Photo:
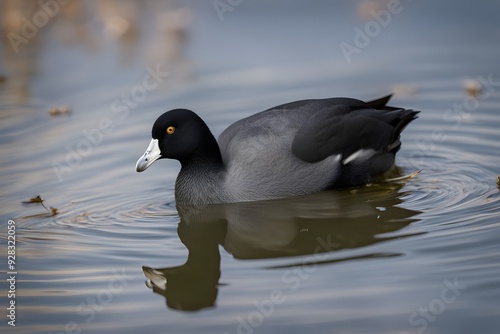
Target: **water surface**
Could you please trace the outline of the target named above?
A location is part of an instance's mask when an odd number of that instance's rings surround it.
[[[284,333],[496,333],[500,324],[500,196],[497,178],[500,173],[500,72],[498,68],[500,33],[497,2],[402,2],[403,10],[348,63],[339,46],[340,42],[354,43],[355,27],[364,28],[367,22],[360,17],[365,2],[327,3],[242,2],[220,19],[212,3],[117,3],[110,8],[89,1],[70,3],[15,55],[3,44],[0,90],[1,241],[5,256],[8,219],[16,221],[17,316],[15,329],[2,320],[2,331],[21,333]],[[423,170],[414,178],[290,199],[199,208],[176,207],[173,188],[179,165],[176,161],[159,161],[139,175],[133,168],[149,142],[151,125],[160,113],[176,107],[190,108],[204,118],[216,136],[234,121],[269,107],[297,99],[345,96],[371,100],[394,90],[393,104],[423,111],[405,131],[397,161],[400,176]],[[39,204],[21,203],[41,194],[45,206],[58,208],[55,216]],[[49,110],[69,105],[72,113],[50,116]],[[482,82],[482,88],[473,96],[464,88]],[[144,78],[157,86],[145,90]],[[130,24],[123,29],[122,17]]]

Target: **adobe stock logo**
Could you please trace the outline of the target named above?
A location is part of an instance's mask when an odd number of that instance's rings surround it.
[[[8,32],[7,37],[16,55],[20,50],[19,48],[21,44],[26,44],[38,34],[40,28],[41,28],[48,24],[49,20],[58,14],[60,10],[60,6],[67,4],[70,0],[39,0],[38,3],[40,9],[32,15],[31,21],[23,15],[20,19],[22,23],[20,34],[13,32]]]
[[[224,21],[224,14],[227,12],[231,12],[243,2],[243,0],[214,0],[212,4],[220,20],[220,21]]]
[[[290,294],[297,290],[310,278],[312,274],[318,270],[320,264],[329,258],[329,253],[339,248],[338,245],[332,238],[330,234],[325,239],[318,237],[316,238],[317,244],[311,259],[303,264],[286,269],[281,276],[281,281],[282,285],[273,289],[265,299],[253,301],[254,309],[245,316],[237,316],[237,320],[238,324],[235,329],[235,334],[253,334],[257,332],[257,329],[263,325],[265,321],[273,316],[278,306],[286,302],[287,298],[287,294]],[[229,334],[227,331],[225,334]]]
[[[442,288],[438,298],[433,299],[425,306],[418,307],[418,310],[410,314],[408,318],[408,322],[410,326],[417,327],[417,332],[421,334],[426,331],[430,323],[434,322],[440,314],[444,312],[447,306],[455,302],[460,295],[468,288],[468,286],[458,281],[458,277],[455,277],[453,280],[447,279],[443,281],[444,288]],[[409,334],[407,331],[403,331],[399,334]]]
[[[364,29],[362,29],[358,26],[354,27],[355,34],[353,40],[353,44],[342,41],[339,46],[347,63],[351,63],[353,55],[360,54],[362,50],[369,46],[373,39],[379,36],[383,28],[385,28],[390,25],[394,16],[401,13],[403,9],[403,7],[400,0],[390,0],[387,4],[387,8],[379,10],[380,11],[371,10],[370,13],[373,19],[365,24]]]
[[[65,175],[72,173],[82,162],[85,158],[91,155],[94,149],[102,144],[106,136],[112,133],[120,121],[124,121],[129,115],[131,110],[136,109],[149,95],[154,90],[162,83],[170,73],[162,70],[161,64],[157,64],[155,68],[148,65],[144,68],[147,73],[143,76],[141,83],[131,88],[129,92],[120,94],[120,97],[113,100],[109,108],[111,112],[105,117],[101,118],[95,128],[81,130],[82,136],[76,145],[65,145],[66,153],[63,161],[52,161],[52,167],[54,172],[60,182],[64,181]]]

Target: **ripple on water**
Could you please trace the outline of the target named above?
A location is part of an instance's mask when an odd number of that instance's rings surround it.
[[[449,162],[445,165],[434,162],[429,163],[424,169],[415,182],[408,182],[405,187],[408,192],[403,198],[405,206],[423,211],[422,216],[428,224],[435,221],[431,218],[439,218],[439,225],[445,225],[464,222],[472,223],[477,215],[497,215],[500,209],[498,191],[493,181],[489,182],[484,170],[480,167],[471,163],[463,162]],[[447,217],[446,221],[441,220],[443,216]]]
[[[57,207],[60,213],[55,216],[45,213],[34,215],[22,216],[15,219],[18,224],[22,224],[24,236],[24,240],[43,240],[57,243],[66,244],[68,239],[72,239],[72,247],[78,248],[78,245],[98,244],[107,238],[116,238],[118,242],[124,239],[146,240],[176,237],[176,229],[179,219],[173,201],[163,202],[158,198],[134,197],[129,194],[117,195],[111,201],[108,194],[105,196],[91,196],[72,201],[65,205]],[[92,236],[93,240],[87,238]]]

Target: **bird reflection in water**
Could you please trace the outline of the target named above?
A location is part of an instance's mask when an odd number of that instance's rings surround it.
[[[177,206],[180,219],[178,234],[181,241],[187,248],[189,253],[186,263],[179,266],[155,269],[148,267],[142,267],[147,280],[147,285],[155,292],[164,296],[168,307],[176,310],[193,311],[214,306],[217,298],[220,274],[220,245],[236,259],[260,259],[289,257],[299,263],[273,267],[274,269],[312,264],[310,255],[314,255],[314,264],[328,264],[359,259],[390,257],[401,255],[397,253],[371,253],[341,258],[335,257],[336,250],[355,249],[393,239],[415,235],[407,233],[394,233],[416,220],[413,216],[419,212],[401,207],[405,193],[400,191],[401,185],[378,185],[369,187],[325,192],[285,199],[253,202],[210,205],[199,207]]]

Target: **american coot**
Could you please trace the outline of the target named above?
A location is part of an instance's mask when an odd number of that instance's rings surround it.
[[[177,203],[191,205],[262,200],[308,194],[330,189],[362,185],[371,182],[393,166],[396,152],[400,149],[400,134],[408,124],[416,118],[418,111],[386,106],[391,95],[369,102],[348,98],[337,98],[302,100],[281,105],[253,115],[238,121],[222,132],[217,142],[204,121],[192,111],[184,109],[175,109],[164,113],[155,122],[152,129],[152,139],[146,151],[136,164],[136,171],[142,172],[158,159],[167,158],[180,160],[181,166],[175,185],[175,195]]]

